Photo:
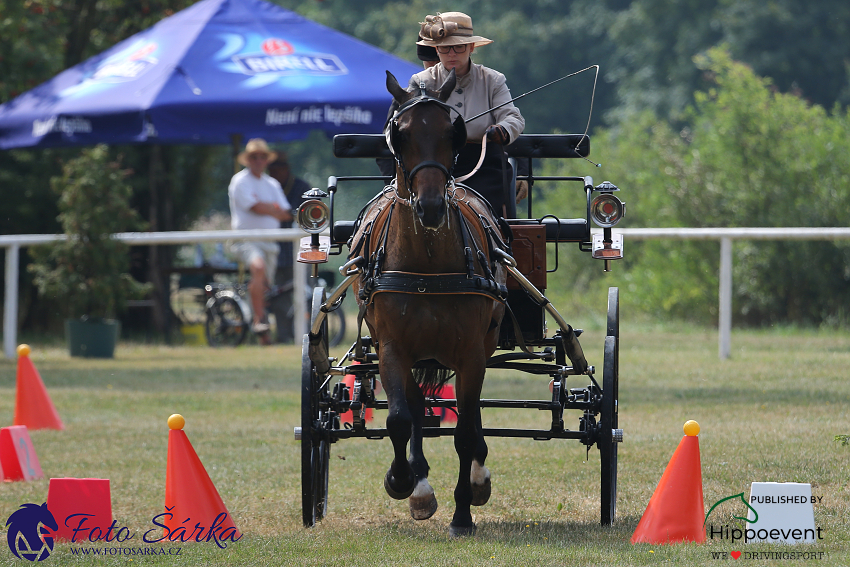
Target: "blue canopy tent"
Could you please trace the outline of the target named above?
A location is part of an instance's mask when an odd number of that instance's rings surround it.
[[[389,70],[403,82],[420,68],[370,45],[262,0],[202,0],[10,101],[0,106],[0,149],[122,143],[155,143],[229,144],[235,135],[285,142],[303,138],[316,128],[330,135],[345,132],[381,132],[391,98],[385,87],[385,70]]]

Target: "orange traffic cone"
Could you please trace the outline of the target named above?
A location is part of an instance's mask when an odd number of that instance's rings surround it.
[[[215,487],[182,428],[185,424],[185,420],[180,414],[174,414],[168,419],[169,433],[166,480],[165,503],[165,511],[162,524],[165,528],[165,539],[172,541],[214,541],[221,547],[226,546],[225,540],[238,541],[241,536]]]
[[[631,539],[631,543],[645,543],[658,544],[688,542],[703,543],[706,538],[703,524],[705,513],[703,495],[698,437],[699,425],[694,421],[689,421],[684,425],[685,434],[665,470]]]
[[[440,415],[440,421],[446,423],[457,423],[457,411],[456,407],[440,407],[434,409],[435,415]],[[443,399],[455,399],[455,391],[452,384],[444,384],[435,395],[436,398]]]
[[[343,379],[343,382],[348,389],[350,393],[353,393],[356,376],[353,374],[346,374]],[[348,423],[353,424],[353,412],[345,412],[340,416],[342,424]],[[373,412],[371,408],[366,408],[364,415],[364,422],[369,424],[372,420]],[[380,388],[380,383],[376,381],[376,393]],[[353,361],[353,364],[360,364],[360,361]]]
[[[29,430],[42,429],[52,429],[63,430],[64,426],[48,394],[40,376],[29,356],[30,352],[30,346],[23,344],[17,347],[18,358],[16,404],[14,418],[14,425],[25,425]]]

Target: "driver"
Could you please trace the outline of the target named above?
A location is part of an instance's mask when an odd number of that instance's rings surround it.
[[[473,34],[472,17],[460,12],[447,12],[436,16],[427,16],[425,22],[420,23],[420,40],[417,45],[436,48],[440,63],[411,76],[408,90],[417,89],[422,81],[428,89],[438,90],[453,68],[457,78],[457,84],[454,91],[446,102],[465,117],[473,117],[512,99],[504,75],[492,69],[472,62],[470,57],[476,48],[489,44],[492,40]],[[480,158],[482,138],[487,135],[486,156],[480,169],[464,182],[480,193],[489,201],[497,215],[507,217],[511,208],[506,201],[504,188],[512,176],[512,170],[502,147],[515,140],[523,131],[525,122],[517,107],[511,102],[466,124],[468,135],[467,143],[460,153],[453,174],[456,179],[472,171]],[[517,181],[517,203],[527,195],[527,181]]]

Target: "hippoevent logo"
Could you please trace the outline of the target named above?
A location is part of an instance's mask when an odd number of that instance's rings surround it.
[[[186,517],[177,527],[169,528],[164,521],[174,518],[168,507],[165,512],[154,516],[151,521],[154,527],[147,530],[136,540],[137,534],[113,520],[109,526],[91,525],[92,514],[74,513],[60,519],[63,526],[71,530],[70,544],[113,544],[113,547],[70,547],[71,555],[124,556],[145,555],[180,555],[181,547],[151,547],[150,544],[195,542],[200,543],[214,543],[219,549],[227,549],[229,542],[238,542],[242,537],[232,525],[225,527],[228,522],[228,513],[222,512],[207,526]],[[10,515],[6,523],[8,544],[11,551],[16,557],[32,561],[43,561],[50,556],[54,548],[55,533],[59,530],[59,523],[45,503],[41,505],[26,503]]]
[[[54,540],[50,533],[58,528],[57,522],[45,503],[40,506],[32,503],[26,503],[10,515],[6,523],[7,530],[7,541],[10,549],[17,558],[33,561],[41,561],[49,557],[54,547]]]
[[[347,74],[348,70],[339,58],[333,54],[298,52],[292,44],[280,38],[268,38],[261,42],[259,52],[246,53],[234,55],[232,60],[243,74],[250,75],[263,75],[268,74],[278,76],[297,74],[304,75],[330,76]]]
[[[773,528],[769,529],[753,527],[743,529],[733,525],[725,524],[716,527],[713,523],[708,525],[708,535],[712,540],[717,539],[727,541],[733,544],[741,540],[745,543],[755,540],[793,540],[799,542],[825,539],[822,534],[823,530],[821,527],[803,529],[795,528]],[[720,504],[728,501],[739,500],[752,512],[752,518],[732,515],[732,519],[745,521],[751,526],[756,524],[759,520],[759,514],[753,505],[764,504],[793,504],[820,503],[824,496],[813,496],[809,497],[800,495],[786,496],[751,496],[749,503],[742,492],[719,500],[712,505],[706,515],[703,525],[705,528],[709,517]]]

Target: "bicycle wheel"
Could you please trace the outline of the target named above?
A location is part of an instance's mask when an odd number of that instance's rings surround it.
[[[206,312],[205,331],[207,339],[209,345],[214,347],[225,346],[236,346],[244,342],[248,329],[248,324],[244,310],[239,299],[229,292],[222,292],[208,300],[205,310]]]

